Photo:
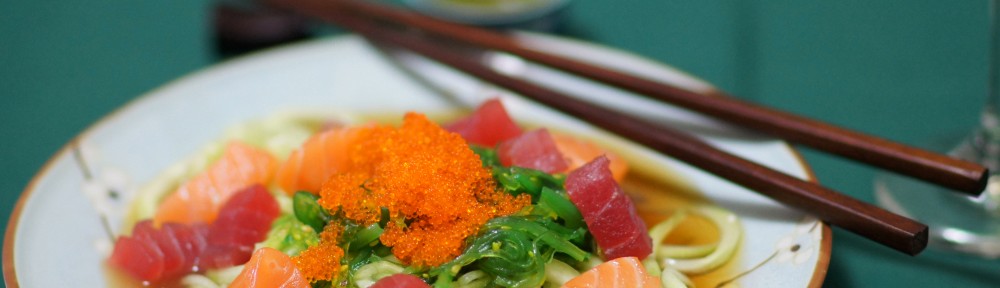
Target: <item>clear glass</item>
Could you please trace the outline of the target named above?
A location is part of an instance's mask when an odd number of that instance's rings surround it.
[[[1000,258],[1000,170],[1000,102],[1000,30],[1000,0],[990,0],[990,53],[988,93],[986,104],[982,110],[979,125],[973,129],[965,137],[952,141],[939,151],[948,151],[949,155],[959,158],[980,163],[989,168],[991,172],[986,189],[979,197],[970,197],[948,191],[942,188],[893,174],[882,174],[877,176],[875,182],[875,191],[876,201],[885,208],[925,223],[930,226],[930,244],[934,247],[973,254],[988,258]],[[931,143],[940,147],[942,143]]]

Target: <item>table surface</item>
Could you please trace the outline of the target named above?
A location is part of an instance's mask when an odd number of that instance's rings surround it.
[[[560,34],[623,49],[685,70],[747,100],[912,145],[944,135],[959,135],[974,125],[986,94],[988,1],[928,1],[883,0],[867,1],[771,0],[767,1],[576,1],[566,10]],[[209,11],[213,4],[207,1],[67,1],[20,1],[4,4],[0,12],[0,143],[0,175],[0,213],[8,215],[28,181],[53,153],[88,125],[131,99],[173,79],[221,61],[213,47]],[[915,258],[903,255],[835,228],[833,250],[825,287],[946,286],[987,287],[1000,285],[1000,262],[930,250]],[[801,150],[821,183],[866,201],[873,201],[871,184],[876,170],[805,149]]]

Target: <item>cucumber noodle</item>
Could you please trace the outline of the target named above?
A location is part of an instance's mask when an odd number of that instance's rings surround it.
[[[732,259],[742,237],[742,229],[735,214],[720,208],[709,206],[699,206],[679,211],[650,229],[649,234],[655,244],[652,254],[642,262],[651,276],[660,277],[663,287],[694,287],[687,275],[696,275],[714,270]],[[344,113],[304,114],[298,112],[279,114],[260,121],[252,121],[234,127],[226,132],[222,140],[210,143],[192,157],[173,165],[139,190],[125,220],[124,227],[131,227],[139,219],[151,218],[163,197],[176,189],[183,181],[204,170],[221,155],[222,148],[227,141],[238,140],[268,150],[280,159],[285,158],[305,140],[325,125],[358,123],[361,118]],[[496,219],[494,226],[513,225],[533,236],[536,242],[555,247],[559,254],[553,257],[554,251],[547,252],[543,275],[539,275],[542,287],[558,287],[584,272],[602,263],[601,259],[577,248],[565,239],[559,238],[535,222]],[[266,239],[255,248],[265,246],[278,249],[290,255],[295,255],[310,243],[317,241],[315,227],[295,220],[293,209],[293,200],[277,187],[270,187],[279,202],[283,216],[276,221]],[[676,227],[688,217],[690,213],[706,218],[718,228],[720,238],[717,243],[689,246],[660,244]],[[384,257],[372,257],[353,268],[352,283],[359,287],[368,287],[381,278],[399,273],[415,273],[391,255]],[[466,262],[435,273],[451,274],[433,284],[439,287],[472,288],[496,286],[493,277],[481,269],[490,265],[469,266]],[[242,265],[183,277],[181,283],[188,287],[224,287],[240,273]],[[515,169],[500,175],[513,177],[499,180],[511,190],[532,188],[530,183],[517,178],[521,172]],[[552,189],[544,188],[538,196],[555,202],[544,201],[553,214],[563,213]],[[570,224],[571,229],[585,224]],[[419,274],[425,278],[428,274]]]
[[[660,276],[663,287],[669,288],[694,286],[684,273],[696,275],[712,271],[731,260],[739,246],[742,235],[742,228],[736,215],[731,212],[718,207],[701,205],[690,209],[689,211],[680,211],[650,229],[650,235],[655,243],[660,243],[687,217],[689,212],[699,215],[709,220],[719,230],[719,241],[713,244],[684,246],[661,244],[655,245],[651,257],[657,261],[663,269]]]

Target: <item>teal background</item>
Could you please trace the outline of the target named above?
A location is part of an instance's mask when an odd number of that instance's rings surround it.
[[[564,35],[609,45],[679,67],[747,100],[914,145],[936,136],[960,134],[974,125],[986,94],[988,1],[893,0],[851,1],[788,0],[740,1],[591,1],[575,1],[566,11]],[[212,50],[208,1],[44,1],[0,1],[0,102],[0,213],[8,216],[22,190],[50,156],[75,135],[106,114],[139,95],[176,78],[221,61]],[[933,250],[916,257],[905,256],[835,228],[833,252],[825,287],[1000,287],[1000,262],[952,255]],[[873,169],[803,149],[821,183],[866,201],[871,201]]]

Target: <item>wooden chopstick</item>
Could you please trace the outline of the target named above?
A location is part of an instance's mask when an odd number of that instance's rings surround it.
[[[357,32],[370,40],[410,50],[497,85],[627,138],[762,194],[784,204],[815,215],[825,221],[910,255],[916,255],[926,247],[928,233],[926,225],[849,197],[811,182],[804,181],[720,150],[692,136],[621,113],[594,105],[537,85],[501,74],[462,53],[451,48],[430,41],[418,35],[398,31],[336,9],[337,6],[326,0],[280,0],[281,6],[336,23],[341,26]]]
[[[417,28],[423,31],[481,47],[510,53],[538,63],[688,109],[746,128],[901,174],[916,178],[977,197],[985,189],[988,172],[986,168],[976,163],[957,159],[842,128],[799,116],[742,101],[716,90],[703,94],[655,81],[550,54],[521,45],[516,39],[498,32],[447,22],[365,1],[345,0],[329,0],[324,9],[335,9],[344,13],[393,23],[403,26]],[[292,3],[305,1],[287,1]],[[271,2],[286,2],[281,0]],[[311,11],[301,11],[307,14]]]

